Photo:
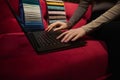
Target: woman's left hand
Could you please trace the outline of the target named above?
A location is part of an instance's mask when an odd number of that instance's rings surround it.
[[[57,39],[61,39],[61,42],[69,42],[69,41],[74,41],[77,40],[79,38],[83,37],[87,33],[85,31],[83,28],[70,29],[70,30],[64,32],[57,37]],[[62,38],[62,39],[61,39]]]

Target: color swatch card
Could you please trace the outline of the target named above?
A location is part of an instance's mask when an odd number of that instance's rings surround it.
[[[50,24],[57,21],[61,21],[66,22],[66,15],[64,6],[64,2],[61,0],[46,0],[47,7],[48,11],[48,17],[49,21],[48,19],[49,23]]]

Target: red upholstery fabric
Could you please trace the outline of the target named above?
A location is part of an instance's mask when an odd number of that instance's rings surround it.
[[[0,13],[0,33],[4,33],[15,32],[21,32],[21,28],[19,26],[17,22],[16,24],[16,20],[10,11],[8,7],[5,3],[5,0],[0,0],[0,4],[2,4],[0,6],[2,10]],[[18,3],[18,0],[8,0],[12,3],[11,4],[13,7],[16,13],[20,12],[18,10],[18,5],[15,4]]]
[[[37,55],[37,54],[32,47],[26,38],[23,33],[14,33],[16,34],[11,34],[1,35],[0,38],[0,70],[1,80],[10,80],[8,79],[15,80],[96,80],[98,76],[99,77],[105,74],[106,73],[107,63],[107,55],[106,51],[99,41],[92,40],[88,40],[87,42],[87,46],[82,47],[68,50],[55,52],[51,53],[47,53],[42,55]]]
[[[104,46],[102,45],[102,41],[98,41],[90,38],[86,38],[87,43],[86,46],[62,51],[53,52],[40,55],[37,54],[32,47],[22,31],[21,30],[19,26],[14,17],[13,17],[4,1],[5,0],[0,0],[1,5],[0,6],[3,11],[1,11],[0,16],[0,63],[0,80],[96,80],[100,77],[105,76],[108,65],[108,57],[107,52]],[[67,16],[68,21],[70,17],[78,5],[76,4],[66,2],[65,4]],[[82,25],[86,24],[86,21],[90,18],[91,14],[91,5],[88,11],[78,24],[74,26],[74,28],[79,27]],[[40,0],[41,2],[42,7],[45,26],[47,26],[46,19],[47,21],[46,14],[46,8],[45,4],[43,0]],[[14,7],[15,10],[18,14],[18,0],[9,0]],[[74,6],[69,6],[72,5]]]

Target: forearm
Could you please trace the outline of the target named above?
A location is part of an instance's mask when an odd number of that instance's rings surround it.
[[[70,28],[76,24],[83,16],[86,12],[88,8],[88,7],[92,0],[83,0],[81,1],[80,2],[78,8],[76,10],[73,15],[68,22],[68,24],[69,28]]]
[[[87,32],[89,32],[97,28],[103,24],[108,23],[120,15],[120,1],[118,1],[118,3],[114,6],[108,10],[99,17],[94,20],[91,22],[81,27]]]

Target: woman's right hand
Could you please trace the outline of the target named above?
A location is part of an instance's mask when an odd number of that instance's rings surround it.
[[[59,21],[57,21],[53,23],[48,26],[45,30],[45,31],[49,31],[53,29],[53,31],[61,30],[66,29],[68,28],[67,23]]]

